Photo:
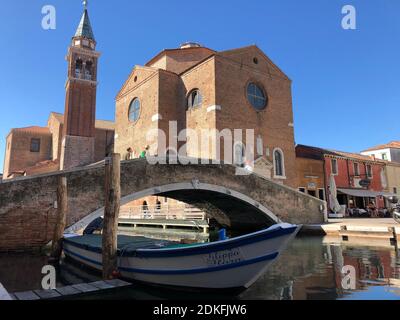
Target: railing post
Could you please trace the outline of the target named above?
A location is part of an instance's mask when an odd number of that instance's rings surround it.
[[[169,203],[167,203],[166,208],[167,209],[166,216],[167,221],[169,218],[169,212],[170,214],[169,207]]]
[[[117,262],[118,259],[117,254],[117,239],[118,219],[120,207],[121,188],[120,183],[120,166],[121,158],[120,154],[112,154],[111,159],[106,159],[105,170],[105,200],[104,223],[102,239],[103,277],[104,280],[112,279],[118,267]]]
[[[62,253],[62,242],[65,229],[66,225],[66,218],[68,207],[67,182],[67,178],[64,176],[58,176],[57,199],[57,216],[53,238],[52,244],[51,257],[54,261],[59,261]]]

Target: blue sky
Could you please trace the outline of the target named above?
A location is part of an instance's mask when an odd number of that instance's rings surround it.
[[[293,101],[295,117],[296,142],[349,151],[359,151],[369,146],[399,139],[400,76],[400,0],[246,0],[204,0],[200,1],[180,0],[130,0],[108,1],[90,0],[89,12],[101,56],[99,72],[97,119],[114,119],[115,96],[135,64],[143,64],[162,49],[176,47],[187,41],[196,41],[216,50],[222,50],[256,44],[293,80]],[[45,124],[50,111],[63,112],[67,64],[64,60],[70,40],[75,31],[82,13],[81,0],[30,0],[12,1],[0,0],[0,25],[2,44],[0,55],[1,76],[0,81],[0,173],[2,169],[6,136],[11,128]],[[42,7],[48,4],[54,5],[57,11],[57,30],[44,31],[41,27]],[[342,7],[348,4],[354,5],[357,11],[357,30],[345,30],[341,29]]]

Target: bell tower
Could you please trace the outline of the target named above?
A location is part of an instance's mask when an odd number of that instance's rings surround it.
[[[97,92],[97,66],[100,53],[96,51],[96,43],[90,21],[87,7],[88,1],[83,1],[84,11],[82,17],[67,54],[66,59],[68,62],[68,76],[66,84],[66,92],[63,137],[60,164],[61,170],[87,165],[94,162],[95,136],[96,92]]]

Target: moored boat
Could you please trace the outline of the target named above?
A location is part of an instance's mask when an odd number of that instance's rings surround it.
[[[268,229],[226,240],[204,244],[184,245],[174,242],[150,239],[143,237],[118,236],[118,269],[123,278],[158,285],[198,289],[247,289],[266,271],[268,267],[279,255],[285,248],[291,239],[295,237],[299,229],[297,225],[283,224],[277,224]],[[64,251],[66,256],[84,265],[102,271],[102,242],[101,235],[84,235],[86,236],[69,237],[64,239]]]

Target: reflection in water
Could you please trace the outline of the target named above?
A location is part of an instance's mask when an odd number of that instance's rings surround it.
[[[311,237],[301,237],[296,239],[262,278],[252,287],[241,295],[240,299],[309,300],[356,299],[360,298],[367,299],[400,299],[400,258],[392,248],[354,247],[347,245],[327,244],[322,242],[322,238]],[[342,285],[343,276],[341,272],[344,266],[353,266],[356,272],[356,290],[343,290]]]
[[[0,281],[9,292],[17,292],[32,289],[36,289],[40,288],[43,275],[41,274],[41,270],[48,260],[47,257],[41,255],[17,254],[0,254]]]
[[[322,238],[316,237],[301,237],[293,241],[289,247],[260,279],[248,290],[235,299],[305,300],[322,299],[332,300],[339,299],[400,299],[400,257],[393,248],[378,248],[328,243],[324,243]],[[13,255],[0,255],[0,281],[11,292],[36,289],[40,289],[41,277],[41,268],[47,263],[47,259],[41,256]],[[206,298],[210,299],[227,298],[234,298],[218,295],[205,295],[179,293],[164,289],[155,289],[149,286],[137,285],[134,290],[125,290],[111,296],[95,296],[90,298],[159,299],[193,299]],[[59,286],[78,283],[95,281],[99,279],[99,275],[88,272],[65,260],[60,267],[58,278]],[[353,266],[356,274],[356,290],[343,290],[342,285],[343,276],[341,272],[344,266]]]

